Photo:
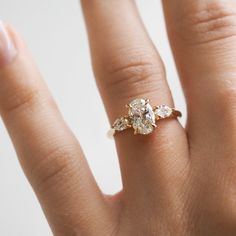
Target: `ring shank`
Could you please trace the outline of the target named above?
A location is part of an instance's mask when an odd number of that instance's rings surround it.
[[[182,117],[182,113],[180,111],[173,108],[172,111],[172,116],[176,118],[178,117]]]

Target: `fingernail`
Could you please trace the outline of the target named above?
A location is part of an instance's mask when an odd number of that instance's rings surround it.
[[[3,22],[1,20],[0,23],[0,66],[10,63],[13,60],[17,53],[17,51],[15,47],[14,43],[11,38],[11,37],[8,32]]]

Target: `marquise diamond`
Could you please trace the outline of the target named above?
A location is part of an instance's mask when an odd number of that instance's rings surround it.
[[[172,110],[169,106],[165,105],[161,105],[157,107],[154,111],[155,114],[157,118],[166,118],[171,116],[172,114]]]
[[[115,121],[113,125],[113,129],[118,131],[122,131],[130,127],[129,120],[127,118],[123,117],[122,117],[120,118],[119,118]]]

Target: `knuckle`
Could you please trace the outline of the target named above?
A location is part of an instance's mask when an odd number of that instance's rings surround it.
[[[207,100],[208,98],[209,104],[212,108],[212,110],[215,114],[216,117],[221,117],[222,119],[222,114],[226,120],[226,117],[230,122],[229,118],[233,120],[229,124],[235,123],[236,113],[236,104],[235,106],[236,98],[236,88],[234,80],[232,78],[228,79],[226,78],[222,78],[224,82],[223,83],[222,85],[222,81],[217,82],[216,80],[215,86],[208,95]]]
[[[119,90],[119,96],[126,97],[136,97],[137,95],[141,95],[149,93],[155,93],[163,87],[162,85],[164,80],[165,74],[164,68],[162,64],[159,60],[157,61],[151,59],[144,56],[139,58],[132,59],[128,59],[126,63],[120,63],[119,65],[113,66],[108,72],[108,78],[106,81],[107,85],[110,89],[112,93],[117,93]]]
[[[232,6],[232,3],[227,2],[218,0],[207,4],[202,4],[197,1],[191,4],[191,11],[186,7],[181,16],[180,24],[183,40],[190,44],[202,44],[209,43],[220,40],[236,36],[236,13],[235,6]]]
[[[79,159],[78,156],[80,151],[73,145],[66,145],[60,146],[55,148],[41,158],[41,160],[33,170],[32,169],[32,174],[35,178],[35,184],[40,192],[51,188],[71,178],[74,172],[74,168],[78,167],[78,163]]]
[[[44,98],[45,96],[42,95],[38,88],[34,88],[26,85],[27,86],[18,87],[13,90],[7,97],[7,98],[2,101],[2,110],[6,113],[10,113],[19,110],[26,109],[29,107],[31,107],[36,104]]]

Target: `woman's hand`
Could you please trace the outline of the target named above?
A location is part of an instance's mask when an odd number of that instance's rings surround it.
[[[129,131],[118,134],[115,139],[120,162],[123,184],[123,190],[115,196],[104,196],[97,186],[83,155],[80,145],[63,121],[24,44],[16,32],[10,27],[2,24],[0,32],[0,112],[14,144],[21,164],[39,199],[54,234],[60,236],[71,236],[75,235],[96,236],[172,235],[176,236],[193,235],[218,235],[231,236],[236,235],[236,75],[236,7],[233,0],[163,0],[164,8],[169,36],[187,102],[188,116],[187,125],[185,129],[174,119],[159,122],[159,129],[147,136],[135,135]],[[173,106],[171,93],[166,81],[164,66],[145,30],[132,0],[83,0],[82,4],[87,25],[95,75],[110,121],[125,113],[124,104],[137,97],[149,98],[154,104],[166,104]]]

